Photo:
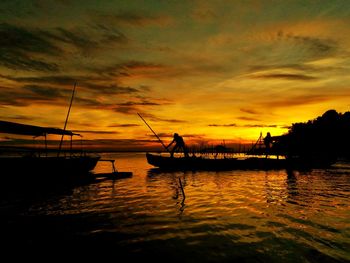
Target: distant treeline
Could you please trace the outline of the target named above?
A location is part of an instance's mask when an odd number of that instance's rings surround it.
[[[340,113],[334,110],[328,110],[321,116],[304,123],[293,123],[287,134],[280,136],[274,138],[274,142],[270,151],[288,156],[319,156],[332,158],[343,157],[350,157],[350,112]]]

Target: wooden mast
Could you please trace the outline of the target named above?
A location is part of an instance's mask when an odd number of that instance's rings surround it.
[[[72,93],[71,99],[69,107],[66,118],[64,126],[63,131],[67,130],[66,129],[67,124],[70,113],[71,108],[75,92],[76,88],[76,83],[75,81],[74,87]],[[61,137],[61,138],[58,151],[57,156],[58,158],[59,156],[61,151],[63,139],[64,137],[64,133],[63,133]]]

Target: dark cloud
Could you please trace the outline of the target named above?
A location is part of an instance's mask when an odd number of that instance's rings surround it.
[[[305,65],[300,63],[301,64],[278,64],[260,65],[253,65],[248,68],[248,71],[251,72],[256,72],[270,70],[283,69],[298,70],[302,71],[311,70],[315,68],[309,65]]]
[[[312,76],[301,74],[262,74],[260,75],[256,75],[252,76],[253,78],[266,79],[281,79],[292,80],[296,80],[309,81],[319,79],[317,78]]]
[[[173,133],[158,133],[157,135],[162,138],[172,139],[173,137]],[[153,137],[156,135],[149,133],[151,134],[147,134],[148,137]]]
[[[3,105],[22,106],[26,106],[30,105],[34,103],[46,103],[50,102],[50,103],[54,102],[56,104],[61,104],[63,96],[60,91],[54,88],[50,87],[46,87],[35,85],[23,85],[25,86],[15,88],[7,87],[0,87],[0,104]]]
[[[318,73],[322,71],[339,70],[339,68],[308,64],[308,62],[320,59],[337,56],[340,54],[341,49],[339,44],[335,40],[327,38],[321,38],[305,35],[301,35],[280,31],[272,38],[272,42],[268,41],[264,47],[259,45],[255,51],[255,56],[261,56],[258,63],[264,62],[261,64],[248,66],[247,71],[255,74],[251,76],[252,78],[273,79],[280,79],[306,81],[310,81],[318,79],[312,73]],[[264,50],[268,50],[272,53],[268,55]]]
[[[149,62],[142,61],[138,61],[132,60],[133,61],[129,61],[122,63],[121,63],[115,66],[117,68],[125,75],[132,76],[134,71],[143,71],[156,70],[160,71],[161,70],[165,70],[169,67],[167,66],[162,64]]]
[[[140,85],[139,89],[143,91],[148,92],[152,90],[152,87],[145,85]]]
[[[56,77],[30,78],[32,77],[19,78],[5,77],[6,79],[10,79],[24,85],[15,88],[7,87],[0,87],[0,105],[5,105],[26,106],[34,103],[53,103],[57,105],[65,104],[71,95],[72,89],[72,85],[67,86],[62,84],[70,83],[74,79],[70,77]],[[160,99],[148,99],[144,97],[130,96],[130,94],[137,93],[139,90],[129,87],[120,87],[116,85],[103,85],[86,83],[78,84],[78,89],[83,89],[91,94],[87,96],[75,96],[74,103],[82,106],[110,110],[126,114],[135,114],[141,111],[143,107],[161,106],[170,104],[170,102],[160,102]],[[125,93],[131,100],[125,102],[115,103],[111,104],[111,103],[100,100],[100,95],[120,95]],[[119,96],[118,101],[121,101],[121,96]],[[56,81],[57,85],[53,85]]]
[[[65,105],[70,97],[72,90],[72,85],[65,87],[54,85],[47,83],[38,81],[39,85],[33,84],[26,84],[20,87],[13,88],[7,87],[0,87],[0,105],[26,106],[35,103],[51,103],[57,105]],[[74,104],[94,108],[98,108],[111,109],[115,108],[115,104],[111,104],[99,101],[98,96],[93,96],[93,92],[91,96],[83,96],[75,95]],[[112,90],[99,90],[97,89],[93,91],[99,95],[104,94],[110,95],[121,94],[129,94],[137,91],[131,88],[114,87]],[[129,104],[131,108],[137,104],[133,105]],[[78,86],[78,90],[83,88]],[[153,105],[149,101],[148,105]],[[147,105],[147,103],[142,104],[139,105]],[[123,108],[128,106],[119,106]],[[23,79],[19,80],[24,82]],[[154,105],[158,105],[155,102]]]
[[[12,25],[5,23],[0,23],[0,32],[1,36],[0,41],[0,46],[3,51],[14,52],[28,52],[40,54],[45,54],[57,56],[62,51],[54,45],[43,37],[43,31],[37,30],[32,30]]]
[[[127,44],[131,41],[130,40],[127,36],[114,26],[111,25],[104,22],[99,23],[95,24],[90,24],[90,28],[96,32],[99,36],[99,43],[102,44]]]
[[[281,127],[283,126],[275,125],[269,125],[253,124],[246,124],[248,125],[243,125],[240,127],[253,128],[274,128]]]
[[[335,54],[339,50],[338,43],[332,39],[319,38],[311,36],[299,35],[291,33],[286,33],[282,31],[278,31],[276,35],[276,41],[287,41],[293,46],[297,47],[301,52],[306,53],[305,55],[310,59],[321,58],[327,57]]]
[[[86,88],[86,89],[100,93],[107,94],[123,94],[138,93],[139,91],[138,89],[130,87],[125,87],[119,86],[115,84],[97,84],[90,82],[82,82],[84,83],[80,83],[81,86]]]
[[[89,28],[89,26],[83,26],[67,29],[69,28],[58,27],[44,30],[42,29],[13,25],[6,23],[0,23],[0,66],[15,70],[51,72],[59,72],[60,66],[51,60],[57,61],[64,59],[69,54],[71,54],[71,50],[67,49],[67,45],[74,47],[85,54],[91,55],[95,51],[102,50],[103,47],[116,43],[120,44],[129,42],[127,37],[116,28],[108,28],[102,25],[94,28]]]
[[[151,62],[149,61],[127,61],[113,65],[111,65],[101,68],[90,68],[90,71],[95,72],[101,74],[101,76],[121,78],[145,78],[150,79],[161,80],[165,81],[170,79],[187,77],[192,76],[203,76],[203,74],[217,74],[227,70],[219,65],[209,65],[212,61],[208,62],[208,66],[202,61],[193,61],[189,59],[185,59],[186,61],[180,66],[172,64]],[[145,91],[150,91],[149,87],[140,85],[140,89],[142,89]]]
[[[136,124],[130,123],[132,124],[113,124],[108,126],[108,127],[115,128],[123,128],[134,127],[138,127],[142,125]]]
[[[142,13],[134,12],[130,12],[108,13],[98,12],[94,10],[90,12],[91,20],[98,25],[105,24],[115,25],[120,26],[133,26],[142,27],[154,25],[159,26],[164,26],[168,25],[172,22],[172,18],[168,16],[162,15],[150,15]]]
[[[14,77],[2,75],[0,75],[0,77],[17,82],[22,83],[38,83],[42,84],[43,83],[45,84],[70,85],[72,86],[78,80],[84,79],[82,80],[86,80],[90,79],[84,76],[79,76],[59,75],[50,75],[34,77]]]
[[[26,106],[35,103],[49,103],[59,104],[66,103],[66,99],[70,96],[71,92],[71,87],[67,88],[63,88],[60,86],[53,85],[44,81],[40,81],[40,77],[36,78],[32,81],[32,78],[11,77],[7,76],[0,75],[0,77],[17,82],[19,85],[16,87],[4,87],[0,89],[0,104],[7,105],[22,106]]]
[[[119,64],[120,68],[127,69],[134,69],[155,68],[160,68],[165,66],[161,64],[147,62],[141,61],[129,61],[121,64]]]
[[[128,41],[127,37],[117,29],[113,28],[112,29],[102,25],[91,27],[78,27],[70,29],[59,27],[53,29],[49,31],[42,32],[42,35],[45,35],[46,38],[55,42],[59,44],[67,44],[72,46],[84,52],[89,52],[90,56],[92,51],[100,50],[103,47],[115,43],[127,43]]]
[[[207,136],[203,134],[183,134],[182,136],[185,138],[191,138],[198,139],[202,139]]]
[[[130,61],[126,61],[112,65],[101,67],[87,67],[87,70],[95,74],[99,74],[102,77],[106,78],[133,77],[137,76],[144,77],[162,79],[169,77],[173,77],[179,73],[175,69],[170,66],[164,64],[141,61],[131,60]]]
[[[102,108],[106,107],[106,104],[104,104],[98,101],[97,99],[93,98],[84,98],[77,96],[74,99],[74,103],[79,105],[94,108]]]
[[[87,50],[92,48],[96,48],[98,44],[98,42],[92,40],[89,36],[85,34],[80,30],[74,30],[76,31],[69,30],[59,27],[53,30],[49,32],[50,31],[43,32],[43,33],[47,38],[57,42],[57,41],[72,45],[83,50]]]
[[[158,122],[162,122],[177,123],[186,123],[189,122],[184,120],[178,119],[170,119],[155,117],[153,117],[152,120]]]
[[[245,113],[251,114],[255,115],[260,113],[256,111],[251,109],[242,108],[239,110]]]
[[[229,124],[210,124],[207,126],[212,127],[237,127],[237,124],[233,123]]]
[[[59,70],[59,66],[55,63],[50,63],[34,59],[27,55],[19,52],[11,51],[10,52],[4,53],[0,53],[0,65],[13,70],[35,71],[54,72],[60,71]]]
[[[117,106],[113,107],[114,108],[112,109],[116,112],[128,115],[133,115],[137,116],[136,115],[139,110],[137,107],[131,106]]]
[[[240,120],[249,121],[261,121],[257,118],[243,116],[237,118]]]
[[[338,66],[312,65],[307,65],[303,63],[299,63],[301,64],[281,64],[259,65],[254,65],[249,67],[248,70],[249,73],[255,73],[260,74],[257,72],[265,71],[274,70],[280,70],[284,72],[289,70],[293,72],[298,71],[302,74],[293,74],[295,75],[300,75],[298,76],[294,76],[294,79],[299,80],[310,80],[317,79],[316,77],[309,75],[316,73],[316,74],[323,73],[323,72],[328,73],[336,71],[342,71],[346,68]],[[293,76],[289,76],[289,79],[293,80]]]
[[[36,94],[45,98],[57,98],[62,97],[62,93],[57,88],[51,87],[42,86],[34,85],[25,85],[23,88],[30,91],[35,94]]]
[[[101,75],[101,77],[112,78],[127,78],[136,77],[163,80],[168,80],[171,78],[178,78],[192,76],[203,76],[203,74],[221,74],[227,72],[228,68],[221,65],[215,64],[211,61],[202,59],[198,61],[191,58],[186,58],[186,62],[179,66],[175,66],[170,64],[134,60],[126,61],[112,65],[96,67],[87,66],[86,69],[95,74]],[[145,87],[141,85],[140,88],[144,88],[146,92],[149,90],[147,86]]]
[[[194,139],[204,139],[202,138],[206,136],[202,134],[180,134],[183,138]],[[158,133],[157,135],[162,138],[173,139],[174,133]],[[147,134],[147,136],[153,138],[151,137],[155,137],[155,135],[150,133],[151,134]]]
[[[152,105],[145,105],[139,104],[133,105],[135,104],[129,105],[122,105],[124,104],[112,106],[110,108],[116,112],[128,115],[133,115],[137,116],[137,112],[138,113],[142,112],[142,108],[141,110],[140,106],[160,106],[162,104],[157,104],[153,105],[153,102]],[[142,114],[150,118],[150,120],[157,122],[165,122],[182,123],[186,122],[186,121],[175,119],[168,119],[156,117],[155,115],[149,114]]]
[[[119,106],[156,106],[167,105],[171,103],[161,103],[150,101],[144,100],[142,101],[137,102],[131,101],[129,101],[124,103],[116,104]]]
[[[303,36],[288,34],[287,37],[288,38],[295,40],[295,41],[304,45],[308,47],[309,51],[317,55],[325,55],[330,53],[336,50],[336,42],[332,40],[328,39],[324,39],[306,36]]]
[[[162,122],[179,123],[185,123],[189,122],[184,120],[178,119],[173,119],[161,118],[152,114],[140,111],[135,114],[140,113],[141,113],[141,116],[150,120],[154,122]]]
[[[7,120],[11,121],[15,120],[16,121],[32,121],[36,119],[33,118],[28,116],[18,115],[15,115],[11,116],[6,116],[5,119],[2,120]]]
[[[137,115],[138,113],[142,113],[141,115],[145,117],[147,117],[154,121],[182,123],[186,121],[184,121],[176,119],[166,119],[160,118],[152,114],[147,113],[143,113],[144,108],[147,107],[160,106],[172,104],[168,101],[164,102],[158,102],[161,100],[157,99],[152,99],[150,100],[142,99],[139,101],[129,101],[122,103],[114,104],[114,105],[110,107],[115,111],[123,114],[132,115]]]
[[[78,75],[74,76],[66,75],[49,75],[37,77],[15,77],[0,75],[0,77],[20,83],[40,84],[57,85],[62,86],[66,86],[70,89],[76,82],[78,89],[84,89],[102,94],[112,95],[113,94],[125,94],[136,93],[140,91],[136,88],[128,87],[122,87],[115,84],[101,84],[100,81],[106,81],[106,79],[94,76]]]
[[[210,124],[207,126],[212,127],[236,127],[253,128],[274,128],[281,127],[278,125],[269,125],[253,124],[248,124],[240,125],[236,124],[232,123],[234,124]]]
[[[87,134],[118,134],[121,132],[113,131],[104,131],[88,130],[73,130],[74,133]]]
[[[39,85],[33,84],[28,84],[18,87],[14,88],[8,87],[0,87],[0,105],[27,106],[34,103],[48,103],[58,105],[66,105],[71,95],[72,90],[72,86],[66,88],[61,86],[51,85],[53,84],[40,83],[39,80]],[[108,109],[114,106],[107,103],[100,102],[96,96],[90,96],[82,97],[78,95],[74,99],[74,104],[95,108],[104,108]],[[119,89],[116,94],[122,94]],[[129,94],[129,90],[124,90],[124,92]],[[112,94],[109,91],[108,94]]]
[[[35,71],[54,72],[59,70],[59,66],[55,63],[46,61],[40,57],[40,55],[51,56],[58,56],[62,50],[54,45],[42,36],[42,31],[36,30],[31,30],[3,23],[0,26],[0,65],[8,68],[18,70]]]
[[[23,96],[23,94],[19,94],[16,92],[15,92],[2,89],[0,91],[0,105],[5,106],[3,105],[20,106],[26,106],[30,103],[27,102],[23,102],[27,100],[26,96]]]

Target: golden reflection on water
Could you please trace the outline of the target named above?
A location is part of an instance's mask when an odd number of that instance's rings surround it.
[[[48,214],[85,214],[106,215],[109,219],[91,227],[90,234],[105,232],[129,234],[131,238],[121,241],[120,246],[132,247],[147,243],[168,246],[176,246],[185,250],[189,247],[195,251],[204,251],[208,259],[212,258],[227,259],[250,252],[272,260],[283,260],[287,262],[304,261],[310,253],[317,253],[324,257],[339,260],[350,260],[350,210],[349,206],[350,190],[350,166],[342,165],[330,170],[316,170],[308,172],[262,171],[189,172],[161,172],[146,163],[145,154],[108,154],[107,158],[116,158],[116,167],[121,171],[133,171],[133,178],[113,181],[105,181],[74,189],[73,194],[32,207],[32,212]],[[96,172],[110,171],[110,165],[102,163],[96,168]],[[181,183],[184,191],[182,194]],[[169,243],[158,243],[164,241]]]

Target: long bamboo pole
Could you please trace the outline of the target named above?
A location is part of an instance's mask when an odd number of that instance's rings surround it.
[[[148,124],[144,119],[139,113],[137,113],[138,115],[148,127],[153,133],[162,145],[166,150],[168,152],[169,152],[168,148],[167,148],[159,137],[155,132]]]

